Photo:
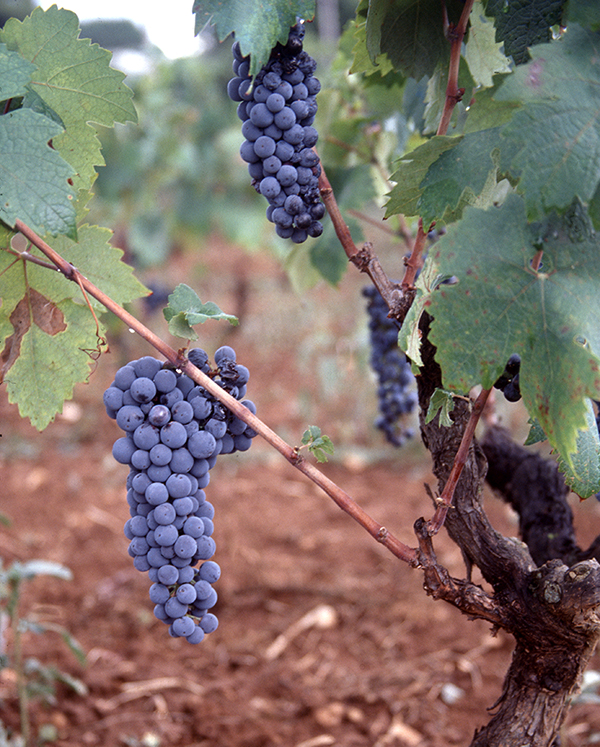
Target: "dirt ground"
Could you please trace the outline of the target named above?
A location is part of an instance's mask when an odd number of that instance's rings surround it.
[[[220,458],[206,494],[215,505],[217,556],[223,572],[217,585],[219,628],[197,647],[168,636],[166,626],[153,618],[146,575],[134,570],[122,529],[128,514],[124,485],[127,469],[115,463],[109,451],[119,429],[104,414],[100,396],[120,364],[152,351],[116,326],[111,331],[111,354],[103,357],[89,384],[80,386],[61,417],[42,434],[35,432],[0,395],[0,509],[13,523],[0,529],[0,556],[3,562],[41,558],[66,564],[74,574],[71,582],[41,576],[26,586],[21,603],[22,616],[65,627],[85,649],[88,664],[81,667],[57,633],[24,634],[24,654],[76,677],[86,688],[79,693],[59,682],[52,702],[34,699],[29,708],[33,734],[55,735],[59,747],[268,747],[442,747],[467,744],[499,696],[513,646],[503,632],[492,638],[488,623],[468,621],[452,608],[424,596],[420,574],[396,560],[267,445],[257,441],[248,453]],[[172,265],[166,280],[187,282],[230,313],[239,313],[243,324],[232,334],[218,325],[200,331],[209,354],[226,339],[251,372],[249,392],[265,421],[291,443],[298,443],[304,427],[315,422],[335,441],[337,455],[322,469],[372,516],[409,544],[415,544],[410,530],[415,519],[432,511],[422,483],[432,481],[425,452],[416,444],[393,450],[372,428],[375,402],[365,362],[364,317],[357,311],[363,279],[351,277],[339,293],[321,286],[299,299],[291,294],[275,262],[231,251],[226,257],[216,242],[200,263]],[[563,747],[578,747],[600,742],[599,705],[576,703],[564,728]],[[10,666],[0,671],[0,719],[9,730],[20,731],[15,671]],[[583,546],[600,532],[600,503],[573,504]],[[488,494],[489,516],[498,531],[516,533],[515,517],[496,499]],[[464,575],[459,552],[444,535],[436,543],[439,556],[455,575]],[[164,334],[160,316],[151,316],[148,322]],[[10,656],[13,638],[10,628],[3,639]],[[589,668],[600,671],[598,655]]]

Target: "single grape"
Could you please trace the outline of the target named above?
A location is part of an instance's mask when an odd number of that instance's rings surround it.
[[[274,139],[265,135],[261,135],[254,143],[254,153],[262,159],[272,156],[275,152],[276,146]]]
[[[154,405],[148,414],[148,422],[155,426],[160,427],[167,424],[171,417],[171,412],[168,406],[160,404],[158,405]]]
[[[160,437],[162,443],[173,449],[183,446],[187,440],[187,433],[183,424],[173,421],[171,421],[161,428]]]
[[[173,633],[178,637],[191,637],[197,627],[194,622],[190,617],[179,617],[173,621],[172,626]]]
[[[200,628],[207,634],[214,632],[218,627],[218,619],[214,614],[210,613],[205,613],[202,617],[199,624]]]
[[[121,464],[128,464],[130,461],[134,452],[136,451],[136,447],[132,439],[125,437],[123,437],[116,440],[112,449],[112,455],[117,462]]]

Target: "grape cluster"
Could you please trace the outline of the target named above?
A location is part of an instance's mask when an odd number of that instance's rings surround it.
[[[126,434],[114,442],[113,455],[117,462],[131,466],[127,481],[127,498],[131,514],[125,525],[125,535],[130,540],[129,551],[136,569],[147,573],[152,583],[149,593],[156,617],[169,625],[172,637],[184,637],[191,643],[198,643],[217,628],[218,620],[209,610],[216,604],[217,594],[212,585],[221,577],[219,565],[211,560],[216,548],[213,533],[214,506],[206,499],[205,491],[210,479],[209,473],[219,454],[248,450],[256,433],[189,377],[164,365],[157,359],[147,356],[121,367],[103,397],[107,413]],[[244,400],[249,370],[236,362],[236,354],[230,346],[223,346],[215,352],[216,371],[212,373],[205,350],[193,349],[188,352],[189,360],[237,399]],[[249,399],[241,402],[254,414],[257,408]]]
[[[398,346],[398,335],[400,327],[398,322],[388,317],[389,308],[378,290],[373,285],[363,289],[363,295],[368,299],[367,308],[369,316],[369,326],[371,350],[370,363],[378,378],[378,398],[380,415],[375,422],[376,427],[383,431],[388,441],[395,446],[400,446],[413,435],[412,430],[403,428],[401,421],[403,417],[412,412],[417,402],[417,396],[414,386],[415,380],[411,370],[410,363]]]
[[[507,401],[512,402],[518,402],[521,398],[519,379],[520,366],[521,360],[519,354],[513,354],[509,359],[502,374],[494,384],[494,388],[498,389],[502,391]]]
[[[292,27],[286,45],[277,44],[271,53],[269,61],[259,72],[253,82],[249,74],[249,59],[242,56],[238,41],[233,44],[233,68],[235,76],[228,83],[227,90],[230,98],[239,103],[237,113],[243,123],[242,130],[245,140],[240,149],[241,158],[247,163],[253,187],[268,200],[267,219],[275,224],[277,235],[301,244],[309,237],[319,237],[324,230],[320,220],[325,215],[325,208],[320,199],[318,182],[321,169],[318,154],[312,149],[318,138],[317,130],[312,126],[317,109],[316,96],[322,86],[315,76],[316,61],[303,50],[304,25],[300,23]]]

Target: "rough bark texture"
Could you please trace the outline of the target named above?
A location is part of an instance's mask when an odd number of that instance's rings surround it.
[[[415,527],[422,552],[426,590],[435,597],[445,599],[472,617],[481,617],[511,633],[517,643],[495,715],[473,738],[472,747],[551,747],[555,742],[567,708],[569,697],[578,686],[579,680],[600,635],[600,564],[578,549],[572,532],[572,516],[565,500],[567,492],[555,470],[542,461],[528,464],[519,446],[515,452],[506,433],[482,449],[476,442],[472,445],[445,524],[450,537],[460,547],[467,566],[467,579],[453,579],[436,565],[431,539],[427,537],[422,520]],[[427,341],[428,319],[425,315],[422,326],[424,365],[418,378],[422,438],[432,457],[440,492],[444,486],[469,415],[469,404],[457,398],[452,428],[439,427],[437,418],[427,425],[423,420],[433,391],[441,385],[441,372],[434,358],[435,350]],[[520,513],[523,537],[532,543],[534,558],[526,544],[500,535],[490,524],[482,507],[482,492],[488,466],[484,450],[490,460],[490,481]],[[529,502],[530,494],[518,491],[521,478],[528,469],[532,478],[527,491],[538,481],[540,485],[538,500]],[[493,590],[491,594],[470,582],[470,567],[475,564]],[[547,478],[548,491],[544,497],[540,477],[542,472]],[[553,525],[565,527],[558,539],[553,538]]]
[[[555,462],[547,460],[512,441],[507,429],[495,426],[487,430],[481,446],[489,465],[486,478],[491,487],[519,513],[519,528],[522,539],[526,543],[535,562],[539,565],[551,559],[560,558],[568,565],[593,557],[600,561],[600,537],[596,539],[588,549],[584,550],[578,546],[573,525],[573,513],[566,499],[570,492]]]

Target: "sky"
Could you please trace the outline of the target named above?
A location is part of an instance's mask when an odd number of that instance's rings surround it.
[[[163,2],[151,2],[147,0],[97,0],[51,0],[38,2],[44,10],[54,4],[75,12],[81,21],[103,18],[127,18],[137,25],[144,26],[150,42],[161,48],[166,57],[173,58],[192,55],[199,50],[199,40],[194,35],[194,16],[192,12],[193,0],[171,0],[167,3]]]

